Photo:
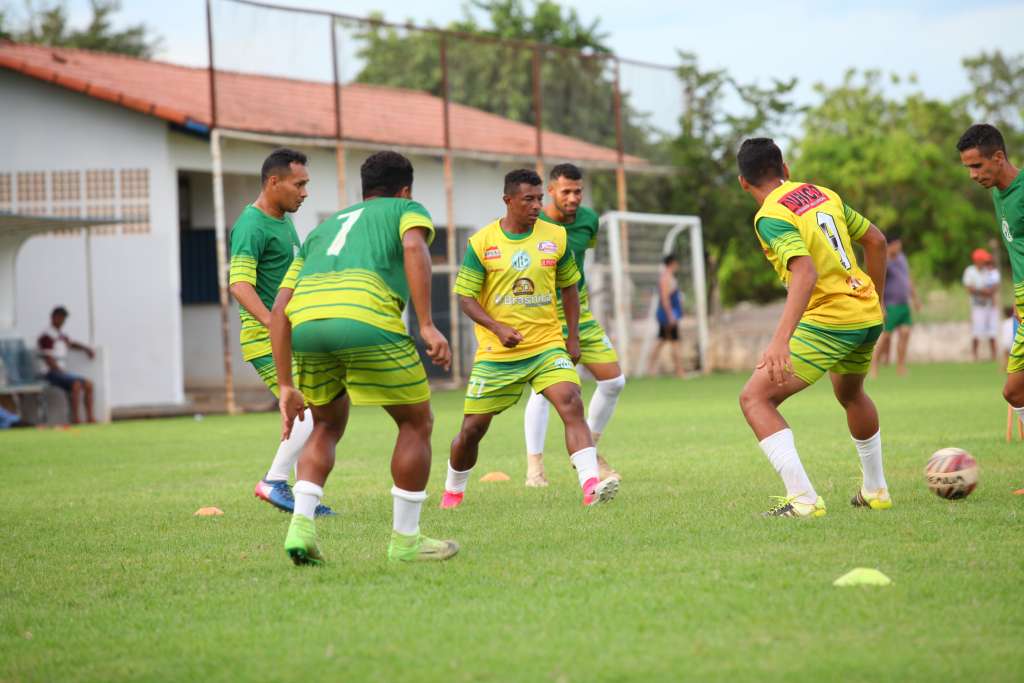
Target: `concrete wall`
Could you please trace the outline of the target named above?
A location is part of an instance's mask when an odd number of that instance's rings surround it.
[[[112,407],[183,402],[176,175],[168,154],[168,130],[165,122],[9,72],[0,70],[0,146],[5,151],[0,161],[0,173],[106,170],[145,169],[148,173],[148,233],[116,228],[92,238],[95,333],[94,343],[106,347],[110,376],[109,394]],[[75,338],[88,341],[88,311],[84,237],[80,234],[36,236],[24,244],[16,260],[16,332],[32,342],[47,323],[49,310],[59,302],[71,310],[66,330]],[[98,212],[107,204],[120,211],[119,201],[91,203]],[[30,210],[49,213],[52,208],[37,203]]]

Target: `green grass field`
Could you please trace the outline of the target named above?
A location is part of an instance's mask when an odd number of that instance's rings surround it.
[[[850,508],[848,500],[860,481],[858,463],[842,414],[824,383],[795,398],[784,409],[812,479],[830,507],[818,521],[757,518],[781,486],[739,414],[736,398],[744,377],[725,375],[690,381],[640,380],[628,385],[601,449],[625,477],[619,498],[601,509],[581,510],[574,474],[566,462],[556,417],[549,433],[548,490],[523,488],[522,404],[494,422],[462,508],[444,513],[437,509],[449,441],[461,417],[458,393],[436,394],[435,459],[423,529],[434,535],[459,539],[464,550],[448,564],[393,567],[384,560],[391,510],[388,462],[394,431],[382,410],[355,409],[325,498],[341,515],[318,524],[328,566],[296,569],[281,550],[289,517],[252,498],[251,488],[270,461],[278,428],[276,414],[128,422],[66,431],[20,431],[0,434],[5,529],[0,557],[0,681],[247,680],[399,681],[950,680],[1020,681],[1024,674],[1024,500],[1024,443],[1005,444],[1000,371],[992,364],[915,367],[905,381],[888,372],[870,387],[882,413],[887,473],[897,506],[887,513]],[[951,444],[969,449],[980,461],[981,484],[968,500],[948,503],[927,492],[921,472],[930,452]],[[833,579],[857,566],[879,568],[895,581],[887,588],[834,588]],[[503,469],[513,481],[481,485],[479,475]],[[196,518],[193,510],[218,505],[224,517]]]

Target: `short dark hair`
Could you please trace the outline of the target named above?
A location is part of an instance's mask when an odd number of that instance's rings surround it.
[[[670,253],[663,256],[662,262],[666,266],[670,265],[678,261],[677,256],[676,258],[675,254]]]
[[[885,237],[888,242],[902,241],[901,233],[897,230],[890,230],[885,233]]]
[[[68,311],[63,305],[59,305],[54,308],[51,312],[51,318],[58,315],[62,315],[66,317],[69,315]]]
[[[963,152],[976,147],[983,156],[990,157],[997,151],[1002,151],[1006,155],[1005,141],[1000,131],[994,126],[990,124],[974,124],[966,130],[957,143],[957,151]]]
[[[261,170],[261,184],[265,184],[271,175],[282,176],[290,174],[290,164],[295,163],[306,165],[308,161],[307,156],[303,153],[290,148],[282,147],[274,150],[264,161]]]
[[[759,185],[768,180],[784,177],[783,158],[781,150],[771,138],[750,138],[743,142],[737,154],[737,159],[740,175],[753,185]]]
[[[551,170],[549,178],[553,181],[563,177],[569,180],[578,181],[583,179],[583,173],[576,165],[569,163],[562,163],[554,166]]]
[[[542,179],[534,170],[522,168],[511,171],[507,173],[504,179],[504,195],[512,195],[518,193],[520,184],[527,184],[532,186],[543,185]]]
[[[405,187],[412,187],[414,176],[413,166],[407,157],[397,152],[389,150],[383,150],[370,155],[363,163],[360,170],[362,187],[362,194],[364,198],[375,196],[394,197]]]

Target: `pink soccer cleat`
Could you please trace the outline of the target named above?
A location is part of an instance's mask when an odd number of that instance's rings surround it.
[[[452,509],[457,507],[463,502],[464,492],[453,492],[445,490],[440,506],[441,509]]]
[[[614,498],[617,493],[619,486],[619,480],[613,476],[602,480],[595,477],[590,478],[583,486],[583,506],[587,507],[610,501]]]

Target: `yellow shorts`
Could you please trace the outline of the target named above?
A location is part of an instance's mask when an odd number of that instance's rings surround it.
[[[276,370],[273,360],[272,355],[265,355],[253,359],[249,361],[260,377],[276,398],[279,397],[279,393]]]
[[[579,386],[579,377],[567,352],[562,348],[555,348],[525,359],[504,362],[479,360],[474,363],[468,384],[465,399],[464,414],[497,414],[515,405],[521,396],[526,385],[530,384],[535,392],[540,393],[557,383],[571,382]]]
[[[599,323],[593,321],[580,326],[580,348],[581,352],[580,363],[584,365],[596,364],[617,363],[619,359],[616,351],[612,345],[609,338]],[[567,329],[562,332],[567,334]]]
[[[790,341],[791,360],[795,375],[808,384],[813,384],[827,372],[833,372],[837,374],[866,374],[870,368],[874,347],[883,329],[881,324],[861,329],[847,330],[828,329],[800,322]]]

